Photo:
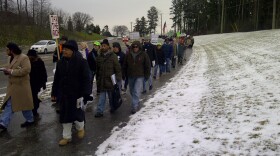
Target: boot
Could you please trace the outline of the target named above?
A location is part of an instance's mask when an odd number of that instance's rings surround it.
[[[67,145],[70,141],[71,143],[71,139],[66,139],[64,138],[59,141],[59,145],[62,146]]]

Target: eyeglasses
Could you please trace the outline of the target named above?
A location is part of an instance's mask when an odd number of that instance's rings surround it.
[[[132,48],[138,48],[138,46],[132,46]]]

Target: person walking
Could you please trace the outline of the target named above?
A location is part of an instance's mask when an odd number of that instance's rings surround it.
[[[123,68],[127,78],[128,78],[129,87],[131,96],[132,96],[131,111],[132,114],[136,113],[136,112],[139,108],[139,102],[143,85],[143,81],[145,80],[147,81],[148,80],[150,76],[151,66],[149,57],[147,53],[141,50],[141,43],[138,41],[134,41],[131,45],[132,49],[130,53],[126,55]]]
[[[159,75],[160,77],[165,70],[165,56],[162,50],[162,45],[161,43],[157,43],[156,54],[157,57],[155,65],[154,74],[153,78],[156,79],[158,74],[157,74],[158,72],[158,68],[159,70]]]
[[[113,52],[117,55],[118,59],[119,64],[120,63],[122,74],[122,80],[118,82],[118,85],[120,90],[120,92],[123,87],[123,83],[124,85],[123,81],[125,81],[125,78],[123,72],[123,64],[125,56],[125,54],[122,50],[120,44],[118,42],[114,42],[113,45]]]
[[[177,44],[177,48],[178,60],[178,64],[183,65],[183,62],[187,47],[184,42],[184,37],[180,37],[179,39],[179,43]]]
[[[4,74],[8,76],[9,81],[5,98],[1,107],[2,111],[4,109],[3,113],[1,114],[0,123],[0,129],[3,131],[7,130],[9,124],[12,116],[14,112],[22,111],[25,121],[20,127],[28,127],[34,124],[34,120],[32,110],[34,108],[33,104],[31,88],[30,83],[29,74],[31,70],[31,65],[27,55],[21,53],[23,52],[21,50],[16,43],[8,43],[6,47],[6,52],[9,57],[10,55],[10,61],[7,67],[3,69]]]
[[[150,76],[148,80],[149,88],[149,90],[152,90],[153,86],[152,79],[153,66],[154,68],[156,60],[157,59],[156,55],[155,46],[152,44],[151,44],[149,40],[145,40],[144,44],[143,49],[148,55],[150,60],[151,67]],[[146,92],[146,82],[148,81],[144,81],[143,84],[143,89],[142,94],[146,94],[147,90]]]
[[[86,42],[81,42],[80,45],[81,46],[80,53],[82,54],[83,58],[87,60],[89,52],[88,46]]]
[[[34,109],[32,110],[33,114],[34,117],[37,118],[39,117],[38,111],[39,105],[41,101],[38,97],[38,93],[40,92],[41,88],[46,89],[47,76],[47,72],[43,60],[37,55],[37,51],[33,50],[29,50],[27,54],[27,55],[29,58],[31,65],[31,71],[29,74],[30,78],[30,82],[32,93],[33,101],[34,105]]]
[[[72,130],[72,124],[75,123],[75,126],[78,131],[78,138],[82,139],[85,135],[84,124],[85,116],[84,112],[81,107],[81,103],[82,97],[85,104],[87,102],[90,94],[90,90],[89,83],[90,85],[89,69],[87,61],[84,59],[78,50],[78,46],[75,40],[69,40],[63,44],[63,57],[57,64],[57,68],[54,76],[54,80],[52,88],[51,96],[52,100],[57,100],[56,94],[61,96],[58,100],[60,104],[60,123],[62,123],[63,129],[63,138],[59,142],[60,146],[67,145],[70,141],[71,143],[72,135],[71,128]]]
[[[93,44],[93,48],[89,54],[88,61],[90,68],[92,72],[91,82],[92,82],[91,86],[93,85],[93,81],[95,76],[96,76],[96,59],[100,54],[100,46],[101,46],[100,42],[96,41]],[[96,86],[96,94],[99,95],[100,91],[97,85]]]
[[[167,39],[165,39],[165,42],[162,46],[162,51],[164,52],[165,58],[166,68],[166,72],[169,73],[171,72],[171,60],[173,52],[173,49],[171,40]]]
[[[116,54],[110,50],[110,46],[108,40],[106,39],[105,38],[101,44],[100,54],[97,58],[97,85],[100,90],[99,100],[97,106],[95,117],[98,118],[103,117],[103,113],[105,108],[106,98],[106,96],[108,96],[110,107],[110,113],[113,113],[115,110],[113,108],[112,94],[114,85],[111,78],[112,75],[115,75],[116,79],[116,83],[117,82],[121,81],[122,76],[120,63],[118,62],[118,58]]]

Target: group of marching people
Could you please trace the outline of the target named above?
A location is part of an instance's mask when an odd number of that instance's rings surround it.
[[[80,43],[80,50],[76,40],[69,40],[64,35],[60,40],[58,52],[54,52],[53,59],[56,65],[53,83],[51,93],[51,100],[57,102],[59,109],[59,119],[63,127],[63,138],[59,141],[59,145],[63,146],[71,142],[72,136],[71,128],[74,122],[77,132],[78,138],[83,138],[85,134],[84,126],[85,122],[85,116],[84,107],[88,102],[93,100],[92,94],[93,92],[94,79],[96,79],[96,90],[98,97],[98,101],[95,114],[96,118],[103,117],[105,108],[106,100],[108,96],[110,107],[110,114],[116,111],[113,100],[114,80],[121,92],[126,93],[128,86],[131,97],[131,114],[136,113],[139,109],[140,95],[146,93],[147,83],[149,91],[153,89],[152,81],[162,76],[162,74],[171,72],[171,68],[175,68],[176,64],[182,65],[185,59],[185,53],[188,48],[192,48],[194,42],[192,39],[184,36],[177,38],[165,39],[164,43],[151,44],[148,39],[143,42],[133,41],[130,45],[126,44],[127,48],[124,53],[119,42],[112,43],[112,49],[108,40],[104,39],[101,43],[96,40],[93,44],[93,48],[91,51],[85,42]],[[7,46],[7,55],[11,56],[10,64],[7,68],[3,69],[4,74],[9,76],[9,84],[2,108],[4,111],[0,119],[0,129],[6,130],[13,112],[21,111],[26,120],[20,127],[27,127],[34,124],[34,117],[39,116],[37,111],[40,101],[37,95],[41,88],[46,89],[47,75],[44,63],[38,56],[35,50],[29,50],[28,56],[24,55],[16,44],[10,42]],[[37,84],[32,85],[37,80]],[[26,103],[24,106],[23,101]]]

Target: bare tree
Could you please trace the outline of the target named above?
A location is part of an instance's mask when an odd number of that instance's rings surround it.
[[[120,35],[123,36],[128,32],[128,30],[127,26],[123,25],[121,25],[117,26],[119,25],[113,27],[113,32],[115,32],[118,37]]]
[[[76,27],[84,29],[85,25],[91,22],[92,20],[93,22],[93,17],[92,17],[88,14],[80,12],[75,12],[72,17],[73,25],[74,23],[75,28],[78,28]]]

